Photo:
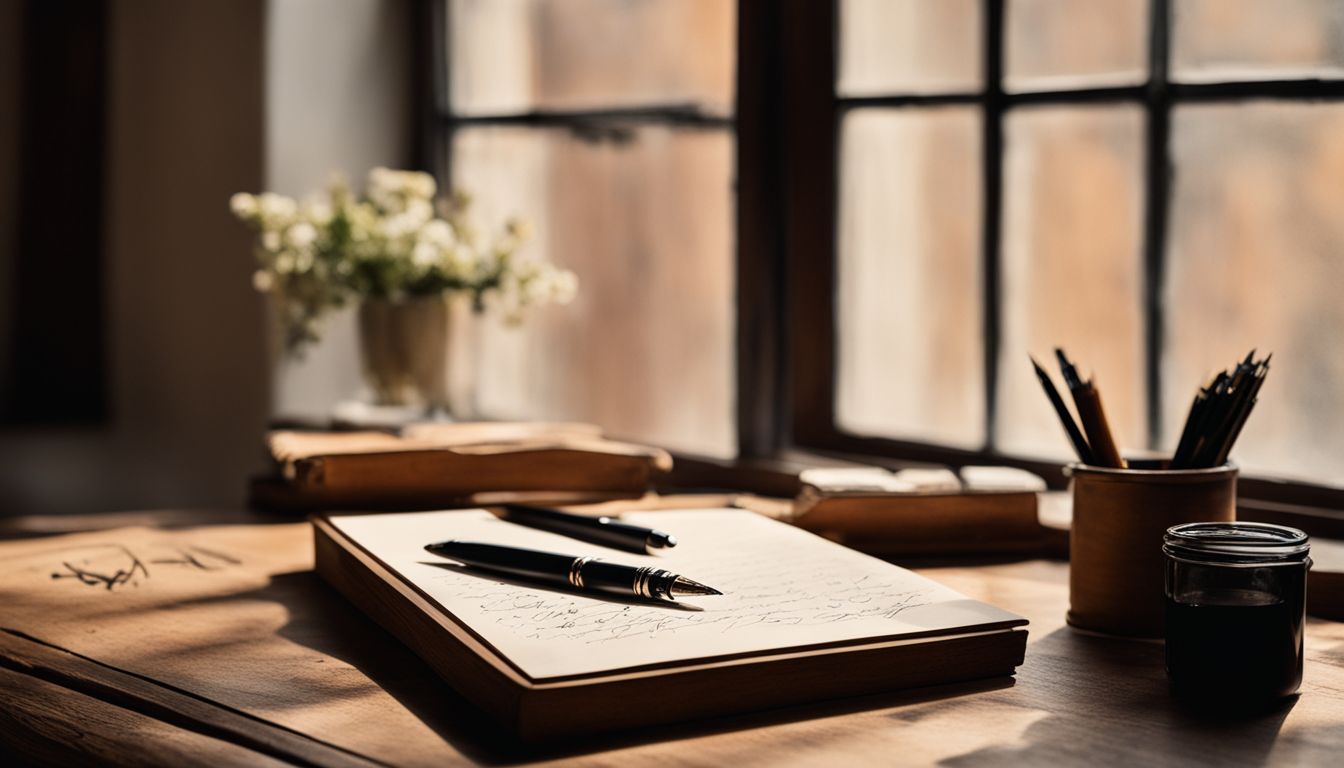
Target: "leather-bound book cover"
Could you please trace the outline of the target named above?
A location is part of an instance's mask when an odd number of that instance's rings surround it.
[[[637,497],[645,493],[657,477],[671,469],[671,456],[662,449],[610,440],[589,425],[506,422],[423,424],[402,429],[399,434],[377,431],[326,432],[308,431],[274,431],[267,436],[267,447],[277,469],[273,476],[253,481],[253,503],[265,508],[350,509],[418,509],[458,505],[467,501],[537,499],[555,502]]]
[[[788,522],[863,551],[886,556],[929,556],[1013,553],[1047,554],[1067,547],[1067,538],[1038,522],[1038,496],[1046,488],[1043,480],[1029,473],[1005,467],[966,467],[960,476],[949,469],[917,469],[894,472],[879,468],[808,470],[802,474],[803,487]]]

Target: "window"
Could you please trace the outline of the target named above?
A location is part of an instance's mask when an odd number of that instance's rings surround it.
[[[477,192],[488,216],[517,211],[536,218],[546,255],[586,276],[579,306],[531,320],[520,334],[485,328],[480,404],[487,415],[592,419],[615,433],[698,454],[762,456],[790,446],[943,462],[1003,461],[1053,473],[1069,449],[1026,361],[1062,344],[1099,377],[1120,442],[1129,449],[1170,449],[1197,383],[1253,346],[1275,352],[1274,371],[1235,454],[1248,474],[1297,482],[1243,481],[1243,491],[1339,506],[1344,475],[1332,458],[1344,454],[1344,357],[1331,342],[1344,325],[1333,291],[1344,274],[1344,78],[1344,5],[1320,0],[1263,3],[1256,0],[703,0],[517,0],[506,2],[443,1],[431,156],[440,175]]]
[[[519,328],[504,328],[491,320],[478,329],[477,407],[485,416],[509,418],[563,418],[596,422],[616,436],[652,441],[694,454],[735,455],[734,106],[736,7],[732,0],[453,0],[440,5],[441,59],[433,137],[438,176],[473,193],[480,221],[497,223],[514,213],[533,219],[538,238],[530,247],[580,275],[581,291],[573,306],[537,312]]]
[[[793,307],[817,338],[795,334],[793,419],[799,442],[832,449],[954,461],[1009,457],[1059,461],[1069,449],[1026,361],[1060,344],[1096,372],[1122,445],[1170,451],[1198,383],[1253,347],[1274,352],[1273,372],[1234,455],[1248,474],[1344,485],[1343,353],[1334,341],[1344,329],[1344,310],[1334,297],[1344,274],[1344,4],[1315,0],[1267,4],[1253,0],[906,0],[838,0],[833,4],[835,41],[816,40],[811,66],[833,64],[831,91],[809,102],[832,111],[832,129],[813,121],[816,134],[832,140],[833,209],[819,208],[814,228],[830,231],[834,267],[794,267],[812,278],[796,285]]]

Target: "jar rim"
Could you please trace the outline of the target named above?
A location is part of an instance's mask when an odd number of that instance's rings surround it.
[[[1259,522],[1196,522],[1173,526],[1165,533],[1163,549],[1168,555],[1182,559],[1249,564],[1258,563],[1295,562],[1303,560],[1310,550],[1309,538],[1305,532],[1291,527]]]

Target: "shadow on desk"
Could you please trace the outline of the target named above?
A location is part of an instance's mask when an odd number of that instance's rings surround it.
[[[108,530],[137,526],[150,527],[166,531],[186,529],[212,525],[281,525],[302,522],[304,518],[300,516],[263,513],[248,510],[222,509],[198,509],[108,512],[95,514],[0,516],[0,541],[49,537],[73,533]]]
[[[428,666],[383,629],[367,619],[311,572],[276,575],[265,588],[229,598],[273,601],[285,607],[291,619],[277,632],[281,637],[337,659],[359,670],[444,740],[475,761],[492,764],[507,764],[601,752],[648,742],[674,740],[870,710],[953,698],[973,693],[1012,688],[1013,678],[1005,677],[884,694],[636,730],[566,742],[523,745],[449,687]]]
[[[1030,642],[1017,676],[654,728],[524,749],[438,678],[427,665],[311,573],[311,531],[303,524],[207,528],[197,516],[154,520],[156,526],[64,541],[14,542],[0,558],[10,576],[0,587],[0,629],[0,653],[0,745],[29,745],[46,723],[44,746],[64,762],[126,762],[127,749],[161,764],[224,762],[241,748],[255,763],[266,757],[317,765],[516,763],[546,758],[588,756],[586,762],[611,766],[647,763],[981,764],[1091,764],[1259,765],[1268,762],[1335,764],[1344,743],[1344,625],[1309,620],[1304,694],[1298,703],[1245,721],[1203,717],[1177,709],[1168,695],[1160,645],[1087,636],[1060,627],[1067,605],[1067,566],[1056,561],[925,565],[927,574],[971,596],[1005,606],[1032,619]],[[50,577],[69,548],[113,543],[144,547],[204,545],[236,556],[243,566],[202,570],[171,564],[155,568],[153,577],[115,589]],[[255,516],[221,515],[227,522],[258,522]],[[151,752],[177,744],[179,752]]]
[[[1011,700],[1017,705],[1043,711],[1047,714],[1027,728],[1015,744],[986,747],[942,762],[951,766],[1092,764],[1164,764],[1181,755],[1198,764],[1262,764],[1277,741],[1281,726],[1297,702],[1296,696],[1269,710],[1247,715],[1204,714],[1181,707],[1170,695],[1163,662],[1162,644],[1093,636],[1063,627],[1030,645]]]
[[[938,717],[974,718],[979,708],[966,708],[968,698],[989,706],[1043,714],[1011,743],[1000,742],[941,761],[948,765],[1110,763],[1161,762],[1176,755],[1190,756],[1195,762],[1255,764],[1268,756],[1295,701],[1288,701],[1278,710],[1245,717],[1203,715],[1179,708],[1169,695],[1160,644],[1089,636],[1063,627],[1033,642],[1016,678],[1000,678],[848,699],[594,737],[571,743],[521,745],[440,680],[425,663],[361,614],[312,573],[278,575],[266,589],[238,597],[273,600],[284,605],[292,618],[278,633],[285,638],[341,660],[359,670],[453,747],[480,763],[503,764],[600,753],[652,742],[671,742],[873,710],[872,728],[896,727]],[[993,729],[992,723],[967,720],[964,727]]]

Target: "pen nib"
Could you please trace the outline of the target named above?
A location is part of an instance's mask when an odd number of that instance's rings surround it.
[[[678,575],[669,590],[672,597],[707,595],[722,595],[722,592],[706,585],[700,583]]]

